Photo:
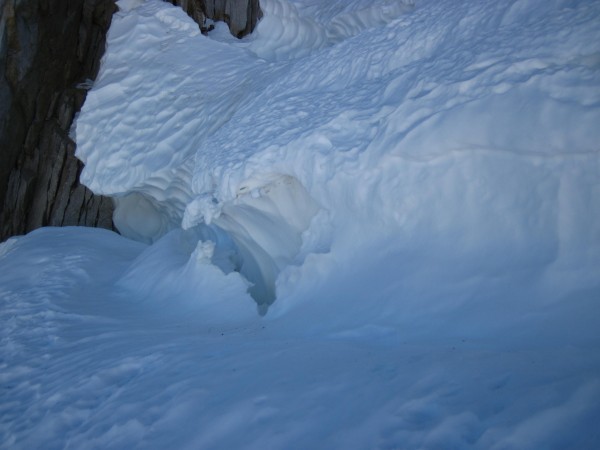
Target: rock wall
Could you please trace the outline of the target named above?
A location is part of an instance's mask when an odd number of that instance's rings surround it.
[[[96,77],[105,44],[105,38],[115,7],[114,0],[5,0],[2,6],[0,22],[0,242],[12,235],[25,233],[41,226],[85,225],[112,228],[112,200],[97,196],[77,182],[82,165],[74,156],[75,144],[68,134],[75,114],[86,99],[85,80]]]
[[[237,37],[240,38],[252,32],[258,21],[263,15],[260,9],[259,0],[167,0],[172,4],[180,6],[198,23],[203,31],[207,31],[206,19],[218,21],[223,21],[227,23],[232,34]]]

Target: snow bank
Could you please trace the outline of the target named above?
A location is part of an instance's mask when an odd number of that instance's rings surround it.
[[[599,216],[585,213],[600,204],[598,196],[600,95],[595,43],[600,37],[594,20],[600,13],[595,5],[560,3],[538,8],[532,2],[447,4],[426,1],[416,5],[399,1],[334,3],[322,4],[273,0],[264,3],[265,16],[255,35],[238,42],[223,42],[200,35],[182,11],[158,1],[144,2],[115,17],[102,70],[77,123],[78,156],[87,164],[81,179],[95,191],[117,197],[116,224],[125,235],[151,243],[171,230],[209,225],[216,216],[215,226],[227,233],[246,263],[246,276],[263,298],[273,298],[273,286],[285,293],[303,288],[290,280],[317,269],[324,279],[337,270],[335,258],[315,258],[318,269],[289,267],[294,276],[277,277],[288,266],[300,263],[310,254],[334,249],[337,260],[355,259],[375,245],[383,245],[399,254],[417,254],[409,273],[427,272],[434,254],[438,272],[450,272],[452,282],[477,275],[483,285],[497,275],[520,277],[523,272],[537,272],[540,302],[568,266],[573,285],[591,283],[600,263]],[[291,178],[311,205],[297,212],[282,203],[297,202],[293,195],[277,203],[275,216],[257,205],[240,207],[240,194],[251,183],[256,194],[280,174]],[[323,213],[309,228],[310,220],[319,208]],[[447,288],[430,288],[434,297]],[[294,223],[295,215],[303,217],[301,227]]]
[[[183,211],[190,200],[190,180],[195,150],[202,141],[209,139],[211,132],[222,126],[239,106],[261,84],[250,81],[262,64],[243,51],[208,39],[201,35],[197,26],[181,9],[158,1],[138,3],[130,2],[124,10],[116,14],[107,38],[109,49],[103,59],[101,70],[75,125],[76,138],[78,142],[77,155],[86,165],[80,180],[95,191],[117,198],[115,223],[124,234],[151,243],[180,224]]]

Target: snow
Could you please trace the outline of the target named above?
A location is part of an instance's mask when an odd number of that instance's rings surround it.
[[[239,41],[227,36],[221,23],[206,37],[180,9],[159,0],[121,0],[108,36],[108,49],[73,131],[79,157],[86,165],[80,179],[95,191],[116,198],[115,222],[123,237],[103,230],[47,228],[0,243],[0,446],[10,448],[598,448],[600,408],[600,128],[600,3],[583,1],[399,0],[262,0],[264,16],[253,35]]]

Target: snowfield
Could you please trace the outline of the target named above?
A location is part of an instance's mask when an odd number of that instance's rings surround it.
[[[100,73],[72,130],[85,168],[80,179],[94,191],[116,199],[115,223],[122,234],[83,228],[42,229],[0,244],[0,447],[15,449],[52,448],[327,449],[599,449],[600,443],[600,151],[600,1],[483,0],[261,0],[264,16],[253,35],[236,41],[221,23],[206,37],[180,9],[160,0],[119,0]]]

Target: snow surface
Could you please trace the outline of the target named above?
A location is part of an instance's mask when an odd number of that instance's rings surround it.
[[[74,128],[80,158],[86,165],[80,179],[95,191],[116,198],[115,223],[126,238],[100,229],[42,229],[0,244],[0,446],[7,448],[498,448],[599,448],[600,436],[600,126],[600,2],[568,0],[417,0],[413,2],[393,0],[261,0],[264,16],[253,35],[239,41],[231,38],[220,23],[207,38],[180,9],[158,0],[121,0],[110,30],[103,64]]]

